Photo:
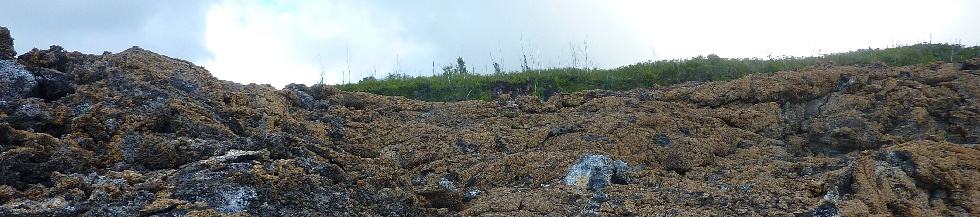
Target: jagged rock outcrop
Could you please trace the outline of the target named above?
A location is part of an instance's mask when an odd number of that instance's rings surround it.
[[[10,34],[10,30],[5,27],[0,27],[0,60],[10,60],[14,59],[17,53],[14,48],[13,39]]]
[[[791,72],[752,75],[729,82],[692,83],[619,92],[598,90],[557,94],[544,101],[528,95],[511,100],[440,103],[341,91],[328,85],[291,85],[279,90],[267,85],[244,85],[216,79],[203,68],[136,47],[118,53],[84,54],[53,46],[46,50],[34,49],[0,65],[0,216],[86,215],[91,216],[210,216],[224,214],[263,216],[336,216],[369,215],[392,216],[474,215],[664,215],[863,216],[875,214],[904,216],[980,215],[980,158],[980,103],[980,73],[962,63],[940,63],[903,67],[865,66],[831,66]],[[562,183],[583,155],[628,162],[632,169],[613,161],[590,169],[614,172],[599,192]]]

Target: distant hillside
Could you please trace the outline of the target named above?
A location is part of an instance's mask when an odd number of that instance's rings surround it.
[[[383,78],[368,77],[356,83],[337,85],[338,89],[354,92],[358,91],[391,96],[402,96],[413,99],[434,101],[490,100],[498,98],[502,94],[508,94],[512,97],[527,95],[534,95],[546,100],[556,93],[560,92],[567,93],[594,89],[617,90],[628,90],[636,88],[648,88],[657,85],[663,86],[692,81],[700,82],[732,80],[753,73],[770,73],[780,71],[793,71],[813,67],[825,67],[829,65],[865,65],[904,66],[942,61],[949,62],[958,62],[966,59],[980,57],[980,47],[976,46],[967,47],[959,44],[943,44],[922,43],[912,45],[881,49],[867,49],[809,57],[780,56],[767,59],[751,58],[724,58],[713,54],[685,59],[647,61],[611,69],[560,68],[536,69],[524,65],[521,71],[502,72],[498,70],[493,74],[484,75],[467,72],[465,64],[460,58],[455,66],[444,66],[442,75],[417,77],[399,74],[391,74]]]

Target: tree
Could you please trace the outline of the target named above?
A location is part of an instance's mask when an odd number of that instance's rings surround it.
[[[444,66],[442,69],[444,73],[444,75],[452,75],[454,73],[455,69],[451,66]]]
[[[720,64],[721,60],[721,59],[718,55],[714,54],[709,54],[707,57],[708,63],[712,65],[716,65]]]
[[[371,76],[370,76],[363,78],[358,82],[360,83],[364,83],[378,81],[373,75]]]
[[[522,72],[526,72],[530,71],[530,68],[527,61],[527,55],[523,55]]]
[[[458,74],[468,74],[463,58],[459,57],[457,59],[457,65],[456,69]]]

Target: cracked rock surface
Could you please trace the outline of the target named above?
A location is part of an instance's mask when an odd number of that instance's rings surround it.
[[[532,96],[515,96],[513,101],[426,102],[362,93],[343,92],[329,85],[290,85],[280,90],[267,85],[244,85],[216,79],[203,68],[136,47],[118,53],[84,54],[53,46],[45,50],[35,49],[0,64],[0,216],[244,216],[519,216],[523,215],[748,216],[856,216],[879,215],[908,216],[980,216],[980,114],[980,71],[968,63],[937,63],[905,67],[843,66],[751,75],[729,82],[691,83],[626,91],[590,91],[557,94],[544,101]],[[615,171],[599,192],[564,183],[570,170],[584,155],[601,156],[598,171]]]

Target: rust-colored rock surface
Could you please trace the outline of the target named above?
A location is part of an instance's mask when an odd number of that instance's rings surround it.
[[[558,94],[545,101],[527,95],[494,102],[474,101],[444,103],[339,91],[329,85],[290,85],[280,90],[267,85],[244,85],[216,79],[202,67],[135,47],[119,53],[82,54],[54,46],[46,50],[33,50],[0,66],[0,193],[0,216],[203,216],[224,215],[249,216],[573,216],[578,215],[677,216],[980,216],[980,89],[980,72],[964,63],[941,63],[904,67],[858,67],[846,66],[752,75],[729,82],[693,83],[620,92],[599,90]]]

